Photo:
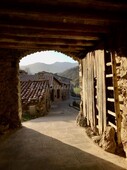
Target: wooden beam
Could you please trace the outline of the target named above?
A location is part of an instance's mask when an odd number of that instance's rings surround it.
[[[120,23],[127,22],[126,13],[127,15],[127,4],[120,3],[108,2],[103,0],[103,2],[95,0],[88,1],[76,0],[65,1],[61,0],[59,2],[51,1],[38,1],[30,0],[14,1],[16,0],[9,1],[5,0],[0,7],[0,33],[1,41],[0,39],[1,48],[7,48],[12,46],[12,48],[26,48],[26,46],[32,48],[42,48],[42,46],[47,49],[49,46],[55,48],[53,47],[63,46],[63,49],[66,44],[75,52],[81,56],[84,55],[83,51],[85,48],[85,53],[89,48],[89,51],[95,50],[95,44],[102,41],[110,32],[110,28],[112,28],[112,24],[118,25]],[[80,48],[81,46],[81,50],[75,50]],[[89,42],[86,41],[89,40]]]
[[[84,33],[80,32],[64,31],[38,31],[24,30],[8,29],[10,30],[6,29],[8,30],[5,29],[5,31],[0,31],[0,37],[10,37],[10,36],[14,37],[14,36],[18,38],[22,37],[27,38],[55,38],[69,39],[82,40],[89,40],[93,41],[95,40],[99,40],[101,36],[98,34],[99,35],[92,33]]]
[[[20,30],[23,29],[36,31],[39,30],[46,31],[50,30],[61,31],[72,31],[72,27],[73,29],[73,31],[77,31],[82,32],[99,33],[108,33],[110,31],[108,27],[104,25],[100,26],[94,24],[90,25],[83,23],[82,25],[81,23],[77,24],[72,22],[72,23],[59,22],[47,21],[43,21],[41,22],[37,20],[36,21],[30,20],[29,21],[24,19],[25,20],[21,19],[20,20],[13,18],[12,20],[8,20],[5,16],[5,18],[1,18],[0,23],[0,27],[1,31],[5,31],[5,29],[7,30],[15,28]]]
[[[78,22],[85,19],[90,19],[89,22],[90,24],[90,20],[93,22],[92,18],[93,19],[97,21],[99,25],[99,20],[105,24],[107,21],[107,23],[112,22],[117,22],[123,20],[127,20],[126,18],[127,10],[127,6],[126,4],[122,4],[120,9],[117,4],[117,9],[116,7],[114,10],[113,5],[115,6],[112,2],[111,8],[105,8],[104,2],[100,7],[95,4],[95,2],[94,1],[92,5],[85,5],[85,4],[81,6],[79,2],[79,6],[70,4],[71,5],[68,5],[62,2],[63,3],[56,3],[54,4],[50,2],[51,3],[43,3],[43,4],[39,2],[38,3],[16,2],[17,3],[9,2],[5,4],[3,2],[0,7],[0,14],[10,14],[11,17],[15,17],[14,15],[18,16],[23,17],[23,14],[26,18],[30,18],[37,19],[44,18],[56,20],[64,19],[68,20],[68,21],[73,19],[74,22],[74,20]],[[95,5],[95,6],[93,5],[94,3]],[[72,7],[73,5],[73,9]]]
[[[0,42],[8,42],[13,43],[13,42],[17,43],[17,42],[21,44],[22,43],[37,44],[35,43],[39,44],[43,44],[41,45],[46,44],[64,45],[68,44],[66,45],[73,45],[77,46],[75,45],[84,46],[94,46],[92,45],[96,42],[95,41],[91,41],[79,40],[71,39],[54,38],[53,39],[51,38],[34,37],[28,37],[24,38],[24,37],[13,36],[9,35],[11,36],[7,35],[9,36],[5,37],[1,35],[0,38]]]
[[[37,1],[33,0],[24,0],[16,2],[18,1],[16,0],[11,0],[11,2],[8,0],[3,0],[2,4],[1,5],[2,8],[7,6],[10,7],[10,6],[14,6],[14,7],[18,5],[19,6],[24,6],[26,4],[29,8],[29,4],[31,4],[31,6],[36,7],[40,7],[45,5],[50,6],[50,5],[54,6],[55,4],[55,6],[59,4],[60,5],[66,7],[66,6],[75,8],[76,7],[84,7],[85,5],[85,8],[92,8],[90,7],[97,9],[104,9],[102,10],[107,9],[112,10],[112,8],[115,10],[123,9],[124,11],[127,7],[127,5],[125,0],[117,1],[112,0],[108,1],[104,0],[99,1],[97,0],[83,0],[85,1],[79,0],[68,0],[70,1],[66,0],[52,1],[42,0],[44,1],[36,0]]]
[[[85,16],[81,18],[78,16],[76,17],[72,15],[70,16],[60,16],[58,13],[54,14],[50,14],[50,12],[46,14],[38,14],[38,16],[36,17],[32,15],[28,18],[25,13],[23,17],[19,16],[21,15],[16,14],[14,18],[14,16],[10,17],[9,15],[11,14],[8,14],[8,16],[2,15],[0,13],[0,19],[1,23],[6,23],[6,20],[10,24],[14,21],[13,25],[19,22],[23,25],[29,24],[34,23],[32,24],[38,25],[39,22],[42,25],[43,22],[50,22],[59,23],[78,24],[83,24],[93,26],[91,25],[100,26],[108,26],[117,24],[117,25],[122,23],[123,22],[121,18],[119,19],[113,19],[107,18],[109,19],[97,18],[90,18]],[[126,24],[127,20],[124,21]]]
[[[116,73],[116,58],[114,50],[111,54],[112,67],[113,77],[113,85],[115,90],[114,91],[114,99],[115,101],[114,106],[116,115],[116,119],[117,133],[117,140],[118,144],[121,144],[121,125],[122,117],[120,113],[119,98],[118,88],[118,84],[116,83],[118,83]]]
[[[34,43],[36,44],[30,43],[26,43],[28,42],[22,43],[16,43],[12,42],[14,43],[4,42],[0,42],[0,48],[3,49],[1,48],[8,49],[12,49],[10,48],[15,49],[19,49],[30,50],[34,49],[39,50],[45,50],[43,49],[50,50],[56,50],[56,51],[60,49],[63,51],[64,51],[74,52],[79,51],[87,48],[82,46],[77,46],[69,45],[71,46],[66,45],[62,45],[48,44],[42,44]]]
[[[115,117],[116,117],[116,113],[110,110],[107,110],[107,113]]]
[[[112,123],[113,122],[108,121],[108,124],[113,127],[114,127],[117,132],[117,126]]]

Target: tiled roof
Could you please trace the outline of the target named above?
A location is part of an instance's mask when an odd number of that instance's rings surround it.
[[[25,74],[21,74],[20,77],[20,81],[38,81],[39,80],[38,75],[31,75]]]
[[[53,86],[53,74],[48,72],[42,71],[44,72],[41,72],[37,74],[39,79],[40,80],[49,80],[50,87]]]
[[[54,74],[54,76],[57,80],[63,84],[70,84],[70,79],[69,79],[65,77],[60,76],[56,74]]]
[[[48,81],[44,80],[46,81],[23,81],[19,82],[21,83],[21,95],[22,103],[27,104],[33,101],[35,102],[40,101],[43,97],[45,93],[45,91],[48,87],[49,89],[49,85]]]

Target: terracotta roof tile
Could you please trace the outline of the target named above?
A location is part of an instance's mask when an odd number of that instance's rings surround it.
[[[39,80],[38,75],[33,75],[21,74],[20,77],[20,81],[38,81]]]
[[[57,75],[58,74],[54,74],[54,76],[57,80],[63,84],[70,84],[70,81],[71,79]]]
[[[42,79],[49,80],[50,87],[51,86],[53,86],[53,75],[54,74],[50,73],[44,71],[39,73],[38,72],[38,76],[39,80],[44,80]]]
[[[23,81],[19,82],[21,83],[21,95],[22,103],[26,103],[27,104],[33,101],[36,102],[37,102],[42,99],[44,95],[47,88],[49,88],[49,84],[48,81],[44,80],[45,81]]]

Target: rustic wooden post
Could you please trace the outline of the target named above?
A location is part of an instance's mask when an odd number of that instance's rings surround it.
[[[102,66],[103,74],[102,82],[103,88],[103,131],[105,131],[107,124],[107,120],[106,107],[106,85],[105,74],[105,51],[103,55],[104,55],[103,59],[102,57],[103,63],[103,68]]]
[[[113,78],[114,76],[113,80],[114,92],[114,97],[115,101],[114,104],[116,116],[116,120],[117,132],[117,141],[119,145],[121,142],[121,121],[120,108],[119,104],[118,91],[117,79],[116,70],[116,63],[115,56],[115,52],[113,52],[115,51],[111,52],[111,56],[112,66]]]
[[[106,96],[105,81],[105,68],[104,55],[104,51],[100,50],[96,51],[95,52],[95,58],[96,64],[97,74],[96,72],[97,78],[97,94],[96,99],[97,97],[97,101],[98,117],[97,115],[98,123],[98,129],[100,134],[102,134],[106,126]]]

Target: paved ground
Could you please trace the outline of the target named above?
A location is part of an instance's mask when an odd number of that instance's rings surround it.
[[[0,144],[0,170],[122,170],[126,167],[127,169],[127,161],[123,158],[121,158],[115,155],[105,152],[91,141],[85,132],[85,129],[77,126],[75,120],[78,111],[68,106],[68,101],[63,103],[58,103],[54,104],[48,116],[36,119],[23,123],[23,128],[20,129],[12,133],[1,139]]]

